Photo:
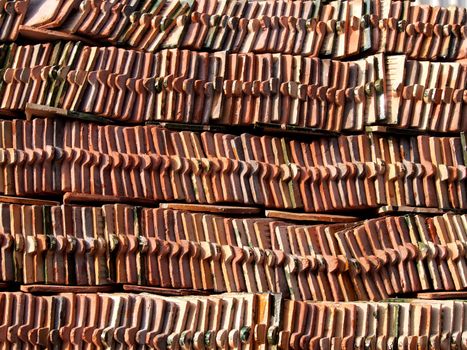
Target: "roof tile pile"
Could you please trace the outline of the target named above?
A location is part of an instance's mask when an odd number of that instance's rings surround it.
[[[463,301],[443,301],[431,303],[419,301],[396,301],[388,303],[365,303],[351,302],[338,304],[303,302],[284,300],[277,294],[224,294],[208,297],[166,297],[147,294],[66,294],[55,296],[36,296],[20,293],[0,294],[6,312],[1,320],[6,346],[20,345],[52,348],[63,346],[73,348],[83,345],[101,348],[130,348],[135,347],[191,349],[222,348],[279,348],[283,349],[326,348],[350,349],[357,348],[431,348],[462,347],[466,342],[464,314],[467,306]],[[279,307],[285,311],[277,315]],[[5,323],[14,325],[6,329]]]
[[[431,217],[414,215],[377,218],[358,223],[338,224],[295,224],[268,218],[228,218],[217,215],[159,208],[144,208],[121,204],[109,204],[99,207],[62,205],[56,206],[7,204],[3,203],[0,207],[3,248],[1,252],[2,273],[1,282],[15,282],[27,284],[40,284],[94,286],[118,283],[122,284],[216,292],[263,292],[272,291],[295,300],[323,300],[332,301],[381,300],[404,293],[438,290],[453,291],[466,289],[466,238],[467,216],[449,214]]]
[[[0,347],[71,349],[91,348],[134,349],[465,349],[467,345],[467,244],[467,10],[463,7],[440,7],[395,0],[188,0],[154,1],[0,0],[0,306]]]
[[[363,131],[365,126],[379,125],[447,133],[454,133],[467,130],[466,88],[467,66],[466,61],[450,62],[419,62],[402,55],[390,56],[379,54],[352,61],[344,61],[280,54],[239,54],[222,51],[209,53],[175,49],[163,50],[153,54],[139,51],[109,47],[86,46],[81,43],[61,43],[18,46],[14,44],[1,46],[0,68],[4,70],[0,90],[4,96],[0,103],[0,112],[43,110],[50,107],[90,114],[121,123],[141,124],[145,122],[176,122],[193,124],[247,126],[267,124],[337,132],[342,131]]]
[[[179,0],[163,1],[105,1],[45,0],[31,4],[31,11],[26,18],[20,31],[32,36],[46,36],[51,28],[64,38],[75,38],[75,35],[116,45],[123,45],[149,52],[175,47],[192,50],[224,51],[238,53],[277,53],[310,56],[328,55],[337,58],[380,52],[406,54],[413,58],[432,59],[465,59],[467,53],[466,38],[466,8],[450,7],[446,8],[424,5],[414,5],[409,1],[386,0],[312,1],[305,0],[293,1],[276,0],[266,1]]]
[[[173,131],[152,125],[132,127],[107,126],[56,119],[34,119],[33,121],[15,120],[1,121],[2,145],[0,152],[0,166],[3,171],[0,181],[0,193],[22,196],[39,195],[62,195],[68,192],[159,201],[181,201],[200,204],[233,203],[276,209],[299,209],[306,212],[329,212],[392,206],[426,207],[448,209],[467,209],[466,170],[463,137],[407,136],[400,137],[376,133],[346,136],[322,136],[303,141],[279,137],[245,134],[235,135],[209,132]]]

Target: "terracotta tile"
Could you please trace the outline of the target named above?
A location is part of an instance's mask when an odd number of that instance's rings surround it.
[[[18,199],[0,198],[0,246],[1,280],[36,294],[0,293],[6,311],[0,321],[5,346],[68,347],[85,343],[85,347],[226,348],[401,348],[461,346],[464,342],[464,303],[456,301],[376,301],[412,293],[465,289],[465,217],[461,214],[436,215],[433,211],[462,210],[466,207],[463,137],[454,135],[465,129],[463,122],[465,95],[465,9],[435,7],[399,2],[380,4],[376,2],[245,1],[221,2],[203,1],[195,2],[128,3],[57,1],[38,3],[6,1],[0,42],[14,41],[18,32],[28,38],[68,39],[59,43],[0,47],[2,114],[13,114],[13,121],[3,121],[0,130],[0,193]],[[335,220],[342,214],[369,219],[383,206],[413,212],[405,216],[395,215],[346,224],[308,223],[306,219]],[[225,133],[171,130],[148,125],[144,122],[179,123],[178,128],[221,130]],[[107,294],[94,292],[121,290],[146,291],[180,296],[163,297],[152,294]],[[294,138],[297,130],[335,132],[344,134]],[[275,124],[279,137],[267,136],[255,126]],[[77,34],[100,42],[101,48],[74,42]],[[228,130],[229,125],[254,131],[253,135]],[[268,217],[271,208],[281,211],[281,221]],[[61,197],[64,205],[42,201]],[[103,126],[93,122],[97,115],[99,121],[119,124]],[[25,110],[28,121],[14,119]],[[65,116],[86,120],[69,122]],[[409,130],[406,136],[394,134]]]
[[[142,115],[146,114],[146,119],[167,120],[183,121],[170,115],[172,108],[172,101],[179,100],[177,96],[185,94],[193,89],[200,94],[204,91],[204,96],[208,98],[203,107],[199,107],[199,112],[196,112],[196,105],[189,101],[189,113],[182,113],[183,104],[178,103],[173,115],[184,114],[184,122],[191,121],[193,112],[193,117],[200,113],[205,116],[199,122],[206,123],[210,120],[219,120],[222,109],[228,108],[230,84],[239,95],[235,98],[245,109],[245,114],[250,115],[250,108],[255,111],[251,118],[242,121],[242,123],[248,123],[259,120],[260,108],[264,98],[277,89],[273,88],[276,84],[274,80],[268,83],[265,97],[261,94],[262,84],[268,81],[267,76],[265,80],[255,80],[256,76],[246,73],[244,65],[240,66],[239,76],[236,72],[235,80],[227,79],[223,90],[221,87],[224,82],[221,77],[226,68],[227,55],[219,53],[214,53],[207,55],[212,64],[206,73],[196,69],[201,77],[207,73],[207,80],[203,90],[201,81],[196,85],[195,75],[189,79],[186,72],[177,73],[177,58],[182,52],[176,50],[164,51],[160,54],[156,54],[156,61],[161,60],[161,65],[157,64],[157,68],[153,76],[147,66],[143,77],[138,73],[127,76],[130,66],[134,72],[142,71],[139,67],[144,65],[144,61],[151,61],[153,56],[145,53],[145,58],[133,51],[125,50],[120,50],[120,58],[116,61],[117,72],[112,72],[111,68],[116,48],[95,50],[88,48],[83,48],[83,55],[88,58],[89,65],[83,67],[81,56],[71,60],[64,68],[57,68],[59,47],[57,45],[55,53],[51,56],[50,61],[55,67],[47,66],[39,70],[38,66],[31,67],[31,78],[45,80],[46,85],[38,90],[33,83],[27,86],[42,95],[38,100],[34,98],[35,102],[44,103],[61,103],[68,108],[85,112],[95,113],[114,118],[118,118],[123,121],[141,122]],[[339,80],[342,85],[337,88],[333,82],[324,83],[328,86],[318,86],[314,88],[314,84],[309,86],[307,81],[302,84],[296,85],[298,79],[293,73],[281,75],[276,68],[272,79],[280,79],[278,83],[282,88],[281,96],[274,97],[289,100],[294,105],[298,104],[299,117],[290,115],[291,120],[287,115],[282,119],[291,125],[305,123],[305,117],[301,115],[309,98],[315,100],[314,90],[318,88],[318,97],[321,101],[324,109],[329,102],[332,116],[329,122],[325,123],[321,122],[320,127],[330,130],[334,128],[333,124],[337,125],[337,131],[344,125],[352,130],[352,122],[347,116],[344,122],[341,117],[343,110],[351,101],[346,101],[352,94],[348,89],[346,79]],[[375,70],[375,74],[370,70],[365,79],[366,83],[367,93],[377,95],[368,99],[371,103],[368,107],[370,112],[377,107],[378,118],[384,120],[386,116],[381,113],[382,98],[381,87],[382,73]],[[157,107],[151,111],[144,113],[144,106],[138,102],[137,106],[133,108],[131,102],[139,101],[149,87],[151,92],[153,88],[161,92],[157,96]],[[445,99],[450,100],[449,96],[455,96],[457,111],[460,107],[459,100],[463,90],[458,88],[456,94],[446,93]],[[110,95],[108,99],[112,102],[103,109],[103,99],[105,88],[109,88]],[[444,131],[447,127],[454,131],[459,121],[453,120],[449,126],[443,126]],[[284,55],[282,60],[278,61],[279,65],[285,65],[292,56]],[[369,57],[366,64],[370,67],[376,64],[375,57]],[[405,88],[405,98],[408,98],[413,88],[413,84]],[[192,56],[193,66],[202,54],[189,54],[188,57]],[[9,83],[7,89],[11,90],[16,80],[6,79]],[[250,60],[256,61],[260,56],[252,56],[244,62],[248,65]],[[54,81],[46,77],[49,73],[53,75],[58,74]],[[318,60],[319,64],[324,64],[324,70],[329,64],[324,60]],[[65,46],[64,57],[68,55],[70,44]],[[173,97],[168,98],[167,105],[162,103],[166,94]],[[240,116],[234,116],[234,124],[240,123]],[[128,57],[126,68],[122,63],[124,56]],[[17,71],[17,78],[21,80],[22,70]],[[13,70],[8,70],[8,75],[13,79]],[[272,116],[271,121],[279,121],[280,118]],[[301,62],[298,57],[293,57],[297,64]],[[357,122],[358,130],[362,128],[361,122]],[[376,56],[378,61],[383,61],[382,56]],[[370,116],[369,122],[374,122],[374,117]],[[149,109],[154,108],[154,103],[150,103]],[[109,57],[103,65],[103,57]],[[103,87],[96,93],[97,86]],[[24,101],[17,105],[24,107]],[[62,98],[63,91],[66,91],[66,96]],[[378,62],[378,67],[382,67],[382,62]],[[348,64],[343,64],[344,72]],[[76,86],[81,86],[75,94]],[[226,98],[227,106],[222,106]],[[175,90],[172,89],[175,77]],[[333,65],[342,66],[335,61]],[[71,89],[63,88],[69,84]],[[363,90],[362,85],[356,91]],[[311,125],[315,125],[316,121],[311,121]],[[186,84],[181,82],[188,78]],[[250,56],[242,57],[243,61]],[[8,98],[15,100],[7,93]],[[337,108],[337,116],[333,113]],[[260,72],[264,70],[258,66]],[[243,82],[237,81],[240,77]],[[253,105],[250,100],[256,101]],[[222,112],[224,119],[226,113]],[[391,111],[393,119],[395,114]],[[187,96],[192,96],[192,91]],[[18,89],[12,89],[17,93]],[[439,121],[432,125],[438,125]],[[289,97],[292,92],[293,98]],[[155,78],[153,86],[152,79]],[[195,84],[190,88],[191,83]],[[92,50],[90,55],[88,50]],[[101,68],[106,68],[102,72]],[[421,91],[419,85],[417,89]],[[444,120],[443,124],[448,123]],[[360,70],[364,69],[363,65]],[[337,103],[337,107],[333,106]]]
[[[400,219],[394,220],[383,220],[375,226],[370,226],[371,222],[367,222],[368,227],[365,231],[363,227],[353,231],[337,231],[331,234],[337,238],[336,242],[321,229],[314,228],[317,240],[313,244],[314,254],[324,254],[317,256],[318,261],[308,258],[313,253],[303,248],[303,242],[298,245],[294,242],[295,233],[282,224],[275,229],[276,234],[283,232],[281,240],[283,245],[273,243],[271,247],[266,241],[261,243],[256,238],[273,233],[264,232],[260,234],[251,226],[254,221],[237,222],[234,227],[234,232],[243,233],[240,237],[244,237],[240,241],[230,238],[230,242],[222,239],[224,231],[227,227],[220,220],[210,216],[203,216],[199,230],[204,233],[202,238],[179,236],[180,228],[188,225],[181,222],[179,216],[170,214],[172,219],[165,222],[166,227],[176,227],[174,232],[167,236],[161,236],[156,243],[156,247],[160,244],[168,248],[161,251],[161,259],[156,264],[158,269],[166,269],[167,273],[164,283],[168,286],[178,286],[180,282],[183,288],[189,288],[193,280],[192,276],[198,281],[201,277],[184,275],[179,282],[176,276],[182,277],[175,271],[181,268],[186,269],[190,266],[195,267],[198,260],[196,251],[202,250],[201,258],[205,263],[206,271],[215,271],[213,277],[218,276],[213,287],[222,289],[222,275],[229,289],[245,288],[236,272],[238,261],[245,271],[250,271],[249,276],[248,290],[263,290],[267,288],[275,289],[274,285],[278,281],[275,274],[280,272],[283,268],[290,269],[289,274],[292,279],[286,280],[288,284],[296,286],[291,288],[300,293],[295,296],[298,300],[311,292],[313,296],[323,291],[321,287],[317,290],[319,284],[331,283],[334,297],[330,295],[326,298],[335,298],[339,300],[351,298],[352,291],[347,289],[347,285],[334,280],[333,274],[345,274],[349,271],[353,271],[353,279],[362,278],[361,286],[356,291],[363,292],[362,286],[373,294],[372,298],[380,299],[379,293],[391,295],[402,289],[418,291],[431,288],[426,279],[427,273],[417,262],[415,266],[415,260],[420,261],[426,259],[430,267],[430,274],[435,286],[442,282],[436,273],[440,267],[450,274],[443,277],[454,276],[455,271],[463,266],[457,258],[461,252],[459,246],[452,244],[444,238],[434,242],[434,253],[424,253],[423,246],[416,246],[410,237],[420,234],[425,236],[422,221],[407,221],[408,227]],[[85,283],[97,284],[106,283],[106,267],[101,267],[105,260],[110,272],[111,277],[116,270],[118,281],[134,281],[124,283],[138,283],[147,279],[140,277],[129,277],[135,274],[139,274],[136,267],[131,267],[137,261],[150,263],[145,254],[150,251],[157,252],[152,246],[151,238],[141,239],[137,236],[128,242],[128,236],[125,244],[116,246],[111,234],[107,233],[108,244],[90,237],[86,241],[80,238],[81,234],[85,235],[90,224],[95,225],[100,219],[100,211],[94,211],[93,215],[88,209],[78,210],[78,208],[71,208],[71,213],[75,212],[78,216],[74,216],[74,225],[67,228],[69,224],[65,221],[65,232],[69,232],[68,235],[75,238],[68,239],[71,250],[66,250],[67,255],[71,253],[75,255],[75,259],[80,256],[79,251],[83,252],[83,256],[85,263],[75,266],[73,270],[69,270],[74,265],[69,265],[64,267],[68,276],[77,278],[75,282],[71,279],[65,283],[80,283],[79,281],[91,281]],[[118,266],[114,266],[107,261],[109,255],[93,257],[92,248],[96,244],[102,247],[109,245],[109,250],[106,254],[111,254],[115,252],[121,256],[119,265],[126,266],[125,272],[118,272]],[[325,260],[329,275],[326,278],[318,273],[318,285],[314,279],[310,280],[301,275],[306,271],[315,271],[316,264],[321,265]],[[389,236],[389,242],[382,241],[383,246],[379,249],[376,242],[377,238],[372,235],[377,230],[385,230],[384,221],[388,224],[389,231],[381,236]],[[227,244],[244,245],[249,243],[254,245],[251,249],[242,250],[241,260],[237,260],[237,248],[224,246]],[[132,231],[134,225],[124,217],[116,230]],[[428,227],[439,235],[445,232],[452,235],[438,224],[433,224],[429,220]],[[61,259],[66,262],[66,257],[61,258],[60,255],[51,256],[47,255],[41,257],[46,264],[55,264],[54,259]],[[348,259],[339,257],[341,246],[337,245],[337,240],[341,245],[347,242],[349,249],[347,254]],[[278,256],[271,260],[272,255],[278,254],[274,252],[268,252],[269,247],[282,250],[286,254],[282,257]],[[52,282],[56,278],[63,278],[64,272],[57,271],[58,275],[43,275]],[[79,272],[78,266],[87,265],[99,267],[94,273],[92,269],[86,268],[86,272]],[[430,254],[437,254],[441,260],[432,265]],[[362,273],[364,272],[370,275],[374,275],[373,279],[376,284],[372,285]],[[113,219],[106,222],[107,232],[115,232],[111,224]],[[32,269],[30,273],[44,279],[42,272]],[[458,220],[454,227],[454,221],[449,224],[450,230],[462,224]],[[55,224],[55,229],[59,231],[53,231],[58,239],[60,235],[60,227]],[[156,271],[156,275],[148,275],[148,282],[160,275]],[[208,286],[205,277],[202,286]],[[95,259],[102,259],[96,266]],[[204,239],[214,243],[203,243]],[[125,257],[122,256],[123,248],[125,248]],[[146,223],[145,230],[151,228]],[[149,247],[147,251],[143,249],[145,245]],[[58,209],[54,209],[54,213],[58,214]],[[436,223],[441,223],[440,219],[436,219]],[[400,266],[398,270],[391,266]],[[429,246],[430,238],[425,244]],[[279,270],[273,273],[274,267]],[[356,265],[348,271],[352,264]],[[172,277],[170,277],[169,271],[172,271]],[[443,284],[449,283],[444,279]],[[398,284],[402,280],[402,287]],[[176,245],[169,242],[178,242]],[[340,290],[346,293],[341,295]],[[59,215],[56,220],[61,220]],[[30,269],[26,264],[25,269]],[[231,267],[233,272],[228,272]],[[118,240],[118,234],[114,237]],[[195,246],[200,243],[199,248]],[[235,280],[235,284],[230,283]],[[307,288],[311,288],[309,293]],[[307,257],[303,260],[302,256]],[[39,277],[30,277],[36,279]],[[147,244],[143,243],[147,240]]]

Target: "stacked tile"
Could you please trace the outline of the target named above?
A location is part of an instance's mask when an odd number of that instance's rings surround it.
[[[52,29],[61,33],[65,39],[78,35],[116,45],[123,45],[149,52],[175,47],[193,50],[222,51],[237,53],[277,53],[310,56],[330,56],[337,58],[380,52],[408,54],[411,58],[430,59],[466,59],[467,49],[466,8],[415,5],[408,1],[385,0],[313,1],[304,0],[294,1],[275,0],[271,1],[178,1],[108,1],[97,2],[89,1],[63,0],[59,1],[45,1],[32,5],[22,31],[27,35],[34,29]],[[46,16],[42,12],[46,7],[48,11]]]
[[[404,300],[389,298],[410,297],[458,297],[467,295],[467,139],[467,8],[418,5],[406,0],[157,0],[0,0],[0,116],[0,222],[0,303],[5,311],[0,317],[0,348],[277,349],[425,349],[466,348],[467,310],[464,301]]]
[[[336,301],[381,300],[397,295],[431,290],[446,291],[464,290],[467,286],[466,272],[467,217],[462,215],[386,217],[353,224],[315,225],[293,224],[266,218],[241,219],[166,209],[143,208],[120,204],[111,204],[98,207],[0,204],[2,282],[80,286],[96,286],[110,284],[136,285],[187,290],[215,292],[276,292],[294,300]]]
[[[262,309],[264,314],[269,314],[273,296],[248,294],[240,295],[223,295],[207,297],[174,298],[143,294],[64,294],[46,297],[20,293],[0,294],[0,299],[6,310],[1,319],[2,327],[5,331],[2,343],[6,346],[44,347],[61,349],[80,347],[104,348],[113,349],[121,348],[184,349],[199,349],[219,347],[233,349],[247,349],[266,342],[265,328],[268,326],[277,332],[278,328],[273,318],[269,319],[253,312],[254,308]]]
[[[164,297],[145,294],[64,294],[53,296],[38,296],[20,293],[0,294],[0,299],[5,307],[1,320],[4,337],[3,345],[10,347],[14,346],[56,348],[72,348],[83,346],[111,349],[145,347],[159,349],[205,349],[213,348],[234,349],[269,348],[292,349],[309,349],[408,348],[431,349],[462,348],[466,341],[466,321],[464,316],[467,309],[466,303],[461,301],[438,302],[398,301],[382,303],[319,303],[283,301],[279,295],[263,294],[227,294],[205,297]]]
[[[320,137],[308,142],[268,136],[256,136],[248,134],[234,135],[208,132],[172,131],[155,126],[122,127],[109,125],[105,126],[54,119],[35,119],[31,121],[16,120],[0,122],[2,140],[0,152],[0,194],[21,196],[42,195],[62,195],[68,192],[157,202],[174,201],[203,204],[234,203],[271,209],[300,210],[306,212],[330,212],[396,206],[451,209],[467,209],[466,171],[461,137],[404,136],[397,137],[380,134],[331,137]]]
[[[211,125],[226,125],[249,126],[259,124],[278,125],[328,131],[362,131],[367,125],[386,125],[448,133],[467,131],[467,66],[464,62],[440,63],[412,61],[405,56],[384,56],[380,54],[353,61],[343,61],[277,54],[228,54],[224,52],[209,53],[175,49],[161,51],[155,54],[109,47],[92,47],[70,42],[65,43],[18,46],[14,44],[1,46],[0,66],[2,70],[0,112],[8,114],[32,108],[30,104],[89,114],[110,120],[134,124],[149,122],[169,122]]]
[[[430,60],[463,59],[467,57],[466,34],[466,9],[462,7],[451,6],[447,8],[437,6],[421,5],[414,5],[409,1],[384,1],[385,6],[390,6],[389,13],[387,21],[382,20],[385,28],[381,35],[385,37],[382,41],[380,50],[389,53],[406,53],[412,58],[424,60],[428,59]]]
[[[395,116],[386,124],[392,124],[403,129],[408,128],[436,132],[457,132],[466,130],[467,110],[467,65],[463,63],[422,62],[408,59],[403,56],[388,56],[386,60],[386,89],[388,96],[392,93],[393,97],[388,99],[390,115]],[[399,83],[403,75],[403,84]]]

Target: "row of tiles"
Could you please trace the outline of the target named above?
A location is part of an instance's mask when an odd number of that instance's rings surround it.
[[[140,349],[233,349],[379,349],[405,348],[412,349],[463,349],[467,340],[466,327],[467,305],[461,301],[423,301],[419,300],[370,303],[318,303],[283,300],[279,294],[226,294],[204,297],[165,297],[147,294],[61,294],[53,296],[37,296],[21,293],[1,293],[0,301],[5,307],[1,322],[0,343],[6,346],[30,346],[60,349],[100,348],[123,349],[131,348]]]
[[[329,212],[342,210],[363,209],[386,205],[405,206],[412,204],[416,206],[445,209],[466,209],[466,195],[465,168],[428,163],[397,163],[381,165],[375,162],[364,162],[356,164],[344,163],[311,167],[301,167],[295,164],[276,165],[253,161],[239,161],[226,158],[184,158],[177,156],[124,154],[114,152],[107,154],[72,148],[63,149],[49,146],[43,149],[0,149],[0,192],[6,195],[27,196],[62,195],[68,192],[146,201],[182,201],[188,203],[210,204],[233,203],[251,206],[263,206],[269,209],[296,209],[308,212]]]
[[[352,224],[318,225],[304,225],[287,223],[265,218],[237,219],[200,213],[136,207],[116,204],[100,207],[56,206],[52,207],[0,204],[2,247],[1,251],[2,281],[29,284],[102,285],[113,283],[222,292],[259,292],[274,291],[296,300],[326,300],[330,301],[379,300],[407,293],[433,290],[444,291],[461,290],[467,288],[466,270],[467,222],[465,215],[447,215],[430,218],[418,215],[374,219]]]
[[[0,130],[2,136],[0,190],[7,195],[61,194],[70,192],[162,201],[180,200],[191,203],[236,203],[286,209],[300,209],[310,212],[318,212],[392,205],[464,209],[467,203],[465,184],[466,172],[461,138],[442,138],[422,136],[398,139],[386,136],[368,135],[317,139],[309,143],[269,137],[258,137],[245,134],[237,137],[231,135],[187,132],[182,133],[172,132],[156,127],[99,127],[93,124],[74,123],[48,119],[36,119],[32,121],[3,121]]]
[[[43,0],[33,3],[25,23],[27,27],[51,28],[63,32],[65,38],[74,39],[69,34],[77,34],[82,36],[152,52],[159,49],[176,47],[194,50],[241,52],[270,52],[311,56],[331,56],[337,58],[349,57],[365,53],[385,52],[390,53],[407,53],[411,58],[434,59],[466,59],[467,49],[466,8],[447,8],[413,5],[408,1],[368,1],[358,0],[322,2],[318,1],[231,1],[160,1],[155,4],[141,3],[133,7],[123,2],[104,1],[100,2],[71,0],[67,1]]]
[[[193,3],[193,11],[212,15],[244,18],[249,19],[258,18],[262,16],[289,17],[294,17],[302,19],[322,18],[322,14],[329,6],[329,2],[324,2],[309,0],[299,0],[295,1],[279,0],[253,1],[238,0],[232,1],[224,1],[200,0]],[[29,26],[49,28],[59,28],[66,22],[68,17],[75,15],[76,5],[74,9],[71,1],[56,1],[53,3],[45,1],[40,1],[31,5],[25,25]],[[149,1],[132,1],[124,0],[119,2],[124,9],[125,14],[136,12],[142,14],[158,15],[170,2],[161,1],[156,3]],[[382,5],[380,1],[371,1],[369,4],[375,15],[386,18],[390,15],[395,15],[400,1],[385,1]],[[118,6],[115,2],[109,1],[102,1],[103,10],[111,11]],[[46,5],[53,5],[53,8],[49,9],[47,16],[40,17],[38,13],[42,10],[46,8]],[[349,1],[354,6],[359,6],[357,1]],[[367,11],[360,16],[368,13],[369,9],[360,9],[360,11]],[[59,10],[59,5],[66,5]],[[99,5],[93,4],[94,8]]]
[[[31,120],[0,120],[0,145],[2,149],[13,148],[17,150],[44,149],[49,146],[61,148],[70,148],[110,155],[115,152],[123,154],[178,156],[184,158],[228,158],[233,160],[259,162],[277,165],[294,164],[303,167],[335,166],[339,164],[373,162],[383,165],[395,163],[419,163],[461,168],[466,165],[465,156],[464,136],[454,137],[416,136],[397,136],[380,133],[370,133],[357,135],[323,136],[316,136],[307,140],[265,135],[261,136],[245,133],[238,135],[214,132],[176,131],[153,125],[139,126],[127,126],[101,125],[62,118],[36,118]]]
[[[362,131],[366,125],[378,124],[441,132],[457,132],[467,130],[467,66],[463,63],[435,63],[407,60],[405,56],[372,56],[355,61],[344,62],[288,55],[254,54],[199,53],[185,50],[164,50],[155,54],[145,54],[141,52],[110,47],[91,47],[71,42],[22,46],[10,45],[1,47],[3,54],[0,63],[4,70],[0,86],[1,95],[0,108],[4,113],[25,110],[28,104],[36,104],[91,114],[126,123],[140,123],[148,121],[230,125],[252,125],[259,123],[287,125],[332,131]]]
[[[338,11],[340,5],[344,10],[348,7],[355,7],[359,13],[355,15],[355,10],[351,11],[351,15],[361,17],[368,14],[372,14],[379,18],[394,18],[412,23],[419,21],[434,24],[455,24],[462,25],[465,21],[465,8],[453,6],[447,8],[436,6],[422,5],[406,0],[371,0],[364,3],[357,0],[351,0],[344,4],[338,4],[334,1],[302,0],[289,1],[285,0],[235,0],[231,1],[211,0],[197,0],[192,5],[194,11],[211,15],[235,17],[250,19],[266,16],[273,17],[295,17],[299,19],[323,19],[325,12],[329,12],[328,8],[333,7],[332,11]],[[66,22],[68,17],[74,16],[80,4],[75,0],[40,0],[31,4],[28,16],[25,21],[25,25],[30,26],[48,28],[59,28]],[[156,2],[149,0],[123,0],[119,1],[124,9],[125,14],[133,12],[156,15],[171,2],[160,1]],[[108,10],[109,6],[117,6],[115,2],[111,0],[101,1],[103,10]],[[100,4],[92,4],[94,8]],[[38,15],[41,11],[43,13],[42,17]]]

